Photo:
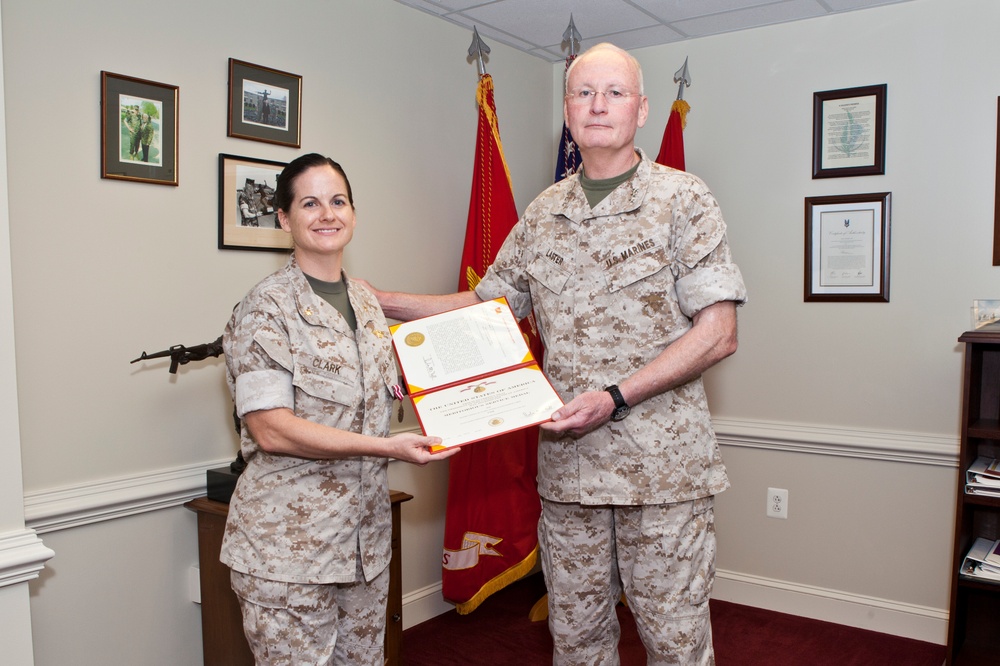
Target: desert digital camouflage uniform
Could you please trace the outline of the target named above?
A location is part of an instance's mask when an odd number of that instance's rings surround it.
[[[341,594],[361,594],[376,612],[351,609],[347,627],[337,624],[342,637],[369,645],[371,663],[381,663],[384,614],[390,556],[391,520],[385,458],[363,457],[318,461],[287,455],[272,455],[261,449],[244,426],[241,436],[241,450],[248,465],[240,478],[231,503],[220,559],[234,571],[234,585],[243,598],[252,598],[262,608],[279,607],[288,594],[320,595],[328,592],[309,590],[309,586],[334,584]],[[389,387],[396,383],[396,373],[386,321],[373,295],[348,280],[348,294],[357,319],[357,332],[351,330],[339,312],[314,293],[292,255],[287,265],[255,286],[235,310],[223,337],[228,381],[239,416],[258,410],[289,408],[299,417],[333,427],[379,437],[388,435],[392,403]],[[265,663],[328,663],[294,648],[301,640],[285,635],[296,653],[292,661],[273,660]],[[367,658],[334,663],[369,663]],[[359,626],[363,630],[352,637],[347,632]],[[303,608],[314,608],[314,597]]]
[[[617,383],[642,368],[693,326],[692,317],[705,307],[726,300],[745,302],[746,293],[741,274],[731,257],[721,212],[711,192],[698,177],[653,163],[639,150],[641,159],[635,174],[591,210],[577,174],[549,187],[527,208],[476,291],[483,300],[505,295],[519,318],[533,309],[545,347],[544,369],[563,400]],[[707,601],[714,575],[715,540],[711,497],[730,486],[712,427],[701,378],[632,406],[631,415],[577,439],[541,431],[537,485],[544,504],[540,533],[547,579],[556,587],[558,569],[577,572],[563,581],[572,588],[550,589],[550,625],[556,645],[556,663],[617,663],[616,634],[609,650],[579,620],[583,612],[605,616],[617,597],[613,558],[621,569],[637,564],[622,559],[657,557],[664,575],[635,578],[625,571],[620,575],[637,616],[647,607],[658,609],[639,621],[663,624],[646,630],[649,636],[679,635],[678,642],[705,642],[689,635],[708,631]],[[616,546],[596,536],[608,508],[616,512],[612,520],[635,521],[623,514],[634,509],[642,515],[639,532],[656,529],[675,536],[676,542],[652,544],[646,551],[626,552],[621,537]],[[708,555],[683,572],[674,571],[674,559],[691,556],[691,539]],[[699,615],[704,628],[672,627],[675,616]],[[643,636],[652,663],[698,663],[655,654]],[[680,587],[692,593],[677,594],[675,581],[664,580],[673,574],[689,576]],[[592,608],[595,587],[605,588],[600,608]],[[591,643],[587,649],[561,662],[560,648],[568,653]],[[693,507],[666,506],[702,500]],[[705,662],[712,663],[710,637]],[[674,522],[687,527],[679,537]],[[549,523],[558,513],[560,524]]]

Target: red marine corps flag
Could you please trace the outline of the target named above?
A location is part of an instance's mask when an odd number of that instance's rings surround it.
[[[685,170],[685,162],[683,136],[683,129],[686,123],[686,116],[691,107],[683,98],[683,91],[685,87],[690,85],[690,77],[688,71],[688,62],[687,57],[683,66],[674,74],[674,82],[679,84],[677,99],[672,106],[659,151],[655,161],[660,164],[681,170]]]
[[[473,444],[451,459],[444,540],[442,583],[443,596],[456,604],[458,614],[471,613],[490,595],[522,577],[532,569],[537,559],[537,522],[541,511],[536,486],[538,430],[534,426]],[[467,227],[459,280],[459,290],[473,289],[485,273],[518,217],[499,135],[491,76],[481,72],[477,95],[479,114],[475,161]],[[529,317],[520,323],[534,357],[541,361],[541,346],[533,325],[533,318]],[[473,47],[480,40],[476,32]]]

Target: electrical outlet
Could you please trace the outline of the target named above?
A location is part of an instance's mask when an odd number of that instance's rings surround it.
[[[201,604],[200,570],[198,566],[190,566],[188,573],[188,589],[190,600],[197,604]]]
[[[768,488],[767,493],[766,516],[774,518],[787,519],[788,515],[788,489]]]

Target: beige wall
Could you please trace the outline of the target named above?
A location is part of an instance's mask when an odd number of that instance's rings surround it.
[[[203,3],[106,2],[78,4],[48,0],[2,0],[12,291],[25,513],[57,554],[30,590],[36,663],[121,663],[122,655],[143,654],[147,664],[195,663],[199,608],[186,597],[188,569],[196,562],[194,515],[178,506],[208,466],[230,459],[236,450],[220,360],[190,365],[171,377],[164,363],[128,364],[141,351],[210,341],[218,335],[232,306],[253,283],[283,262],[276,254],[217,250],[218,153],[287,161],[301,151],[225,137],[227,58],[232,57],[303,75],[303,149],[329,153],[345,164],[355,192],[360,222],[346,268],[385,287],[441,292],[453,288],[466,216],[475,132],[475,65],[465,60],[469,32],[388,0]],[[955,339],[967,326],[971,299],[1000,297],[991,261],[998,82],[995,27],[1000,10],[991,0],[915,0],[900,5],[638,50],[653,111],[638,144],[655,154],[676,88],[671,75],[688,55],[694,83],[685,96],[693,106],[685,136],[689,168],[712,186],[730,223],[730,241],[748,284],[752,302],[740,311],[741,350],[709,375],[710,396],[734,486],[719,499],[719,596],[941,641],[947,598],[961,355]],[[802,303],[804,196],[892,191],[891,303]],[[180,187],[173,188],[99,179],[99,85],[101,69],[180,86]],[[491,43],[500,127],[520,209],[552,179],[562,68]],[[812,94],[818,90],[888,83],[887,175],[878,177],[811,180]],[[391,465],[392,485],[417,497],[403,508],[406,621],[442,610],[438,584],[445,468]],[[786,522],[763,517],[766,486],[789,488],[790,516]],[[171,655],[150,625],[188,646]],[[133,596],[134,613],[118,610],[125,595]]]

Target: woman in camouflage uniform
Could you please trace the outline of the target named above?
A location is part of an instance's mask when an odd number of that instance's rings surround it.
[[[385,611],[389,578],[391,519],[386,470],[389,457],[420,464],[446,458],[458,449],[432,454],[429,447],[441,440],[409,433],[388,436],[393,388],[397,380],[387,323],[372,293],[342,273],[342,258],[356,225],[352,191],[342,167],[329,158],[310,153],[291,162],[279,176],[275,196],[281,228],[292,235],[295,248],[286,266],[257,284],[235,309],[223,338],[229,385],[242,423],[241,450],[247,464],[232,499],[220,560],[232,569],[232,586],[240,600],[246,634],[258,664],[382,664]]]

